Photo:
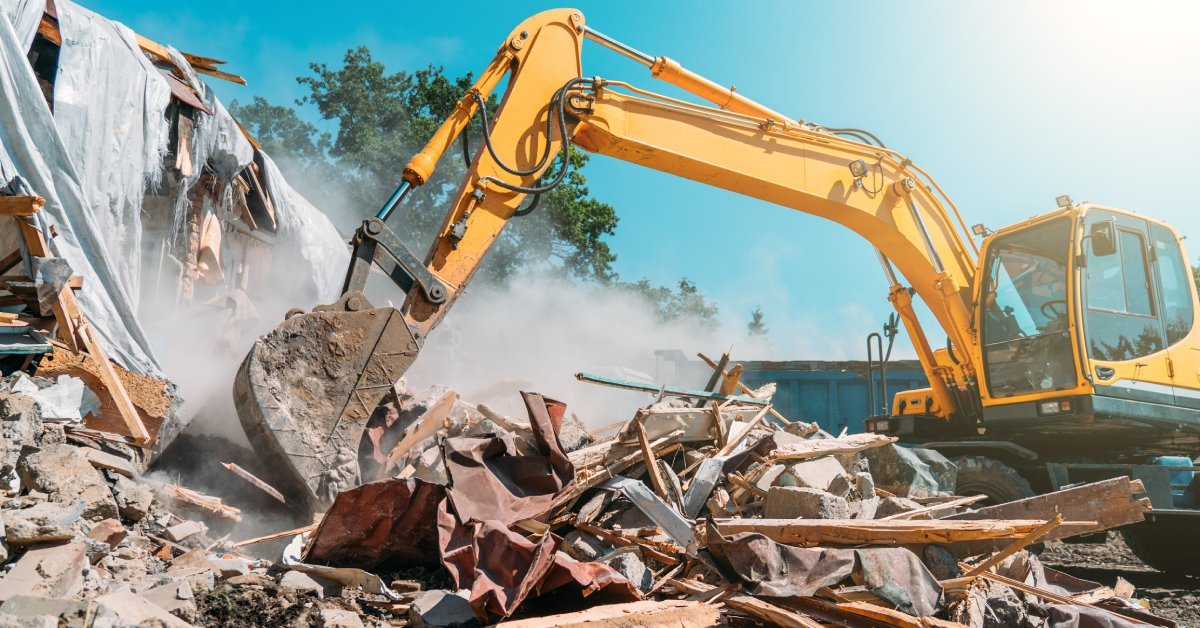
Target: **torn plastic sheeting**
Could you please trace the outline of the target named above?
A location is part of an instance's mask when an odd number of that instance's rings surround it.
[[[692,527],[694,523],[687,519],[655,494],[644,483],[622,476],[618,476],[606,482],[601,488],[612,491],[619,491],[669,536],[676,544],[685,548],[688,554],[694,556],[698,546]]]
[[[134,304],[121,286],[114,259],[110,256],[86,195],[82,180],[65,145],[17,35],[7,13],[0,17],[0,86],[0,143],[5,148],[0,153],[0,178],[7,181],[16,176],[24,177],[33,192],[47,201],[33,221],[44,234],[52,224],[57,226],[57,236],[49,240],[49,246],[56,256],[66,259],[76,274],[82,275],[85,286],[99,286],[104,289],[84,289],[76,295],[98,338],[114,359],[131,370],[155,376],[162,376],[150,352],[150,345],[137,320]],[[124,249],[118,257],[125,259],[129,251]]]
[[[445,463],[451,481],[448,495],[461,521],[500,521],[508,526],[521,520],[541,517],[551,509],[557,497],[571,486],[574,478],[574,468],[561,447],[550,411],[550,406],[557,403],[535,393],[522,392],[535,442],[541,456],[518,455],[512,434],[480,438],[468,437],[447,438],[444,443]]]
[[[171,90],[165,79],[141,51],[134,33],[123,25],[81,7],[70,0],[59,0],[56,4],[62,41],[54,85],[54,122],[83,185],[88,211],[95,221],[108,256],[123,263],[116,264],[117,285],[105,285],[109,291],[119,290],[124,298],[134,304],[140,303],[141,264],[136,262],[141,250],[143,197],[148,186],[157,187],[161,182],[171,122],[163,114],[170,101]]]
[[[47,0],[0,0],[0,5],[6,13],[16,35],[19,47],[25,50],[29,49],[38,30],[43,15],[47,8]]]
[[[299,560],[301,553],[310,533],[295,536],[282,552],[281,563],[290,569],[311,574],[340,583],[345,586],[358,587],[369,593],[380,595],[384,595],[393,600],[399,600],[400,596],[388,589],[379,576],[367,572],[361,569],[345,567],[331,567],[304,563]]]
[[[934,615],[942,606],[943,592],[941,586],[916,555],[904,548],[838,549],[820,548],[802,548],[779,544],[758,533],[743,533],[724,538],[711,520],[706,523],[707,547],[717,564],[743,582],[743,586],[753,595],[772,597],[809,597],[822,587],[832,587],[851,577],[900,611],[922,617]]]

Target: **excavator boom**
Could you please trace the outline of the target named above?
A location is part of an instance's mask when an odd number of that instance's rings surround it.
[[[561,9],[536,14],[515,28],[483,72],[422,150],[405,166],[402,183],[381,209],[359,229],[343,295],[338,302],[291,318],[256,344],[238,374],[234,392],[245,428],[259,447],[287,459],[284,482],[315,509],[360,480],[356,464],[362,430],[373,409],[414,360],[426,335],[435,327],[476,272],[487,251],[527,198],[550,191],[567,173],[571,145],[829,219],[855,231],[875,247],[890,285],[889,296],[905,324],[933,386],[931,413],[950,418],[964,405],[962,390],[973,385],[977,365],[970,360],[940,365],[911,305],[914,293],[926,303],[952,345],[976,356],[971,304],[978,253],[954,207],[932,180],[909,160],[882,145],[849,139],[822,127],[793,119],[688,70],[669,58],[647,56],[589,28],[579,10]],[[497,113],[450,203],[439,231],[423,262],[406,250],[383,223],[405,197],[423,183],[506,75],[509,80]],[[647,66],[653,75],[711,103],[700,105],[647,92],[627,83],[584,77],[580,50],[589,39]],[[408,292],[402,307],[373,308],[361,290],[372,266],[378,266]],[[556,161],[561,163],[551,181],[542,178]]]

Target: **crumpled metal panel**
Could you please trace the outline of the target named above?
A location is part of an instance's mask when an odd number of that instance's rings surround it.
[[[809,597],[822,587],[833,587],[850,578],[891,604],[898,610],[918,616],[934,615],[942,606],[943,592],[941,586],[916,555],[904,548],[837,549],[821,548],[802,548],[779,544],[758,533],[742,533],[727,537],[722,535],[710,519],[706,524],[707,546],[717,563],[733,580],[741,580],[746,590],[754,595],[770,597]]]

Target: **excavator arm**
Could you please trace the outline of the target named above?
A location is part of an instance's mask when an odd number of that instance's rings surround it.
[[[319,509],[340,492],[363,480],[358,464],[364,429],[377,405],[416,358],[426,336],[448,312],[509,220],[519,215],[526,198],[548,192],[566,176],[571,145],[832,220],[856,232],[875,247],[890,286],[889,297],[907,328],[932,387],[930,412],[947,419],[962,418],[974,398],[976,355],[971,303],[977,252],[952,204],[927,174],[901,155],[875,143],[847,139],[830,130],[790,118],[689,71],[670,59],[645,55],[588,28],[580,11],[565,9],[540,13],[519,24],[424,148],[404,167],[402,183],[375,216],[365,221],[354,237],[354,254],[340,300],[293,317],[256,342],[235,379],[235,399],[244,428],[254,445],[285,462],[278,470],[277,485],[310,509]],[[451,198],[442,224],[423,262],[404,247],[384,223],[407,195],[430,179],[436,165],[464,130],[506,78],[505,92],[462,181]],[[652,75],[712,103],[704,106],[646,92],[627,83],[584,77],[580,53],[587,38],[648,66]],[[408,293],[401,308],[372,306],[362,291],[372,265],[377,265]],[[915,293],[932,313],[962,360],[939,360],[912,306]]]
[[[962,405],[953,388],[966,387],[974,380],[975,364],[940,365],[911,305],[914,292],[926,304],[953,345],[963,349],[974,345],[971,304],[977,250],[966,234],[960,217],[929,176],[900,154],[878,145],[847,139],[815,125],[797,121],[685,69],[672,59],[642,54],[587,27],[580,11],[557,10],[540,13],[518,26],[456,110],[405,168],[403,185],[380,213],[384,216],[408,190],[424,182],[496,84],[497,68],[508,66],[509,86],[490,130],[490,145],[480,147],[459,187],[426,260],[428,271],[445,283],[449,297],[435,304],[422,292],[412,291],[402,310],[412,326],[428,334],[453,303],[454,297],[474,274],[491,243],[550,166],[543,157],[563,150],[563,139],[587,151],[602,154],[832,220],[858,233],[876,248],[890,285],[890,298],[902,318],[934,388],[934,412],[948,418]],[[579,54],[587,38],[649,67],[652,75],[717,105],[703,106],[647,92],[623,82],[583,77]],[[976,352],[964,350],[953,353],[967,359]],[[897,270],[912,288],[902,285]]]

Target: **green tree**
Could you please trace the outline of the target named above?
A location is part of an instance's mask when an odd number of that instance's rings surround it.
[[[748,335],[753,336],[766,336],[769,330],[765,325],[763,321],[764,315],[760,307],[756,306],[751,315],[751,319],[748,323],[747,330]]]
[[[400,182],[401,168],[451,113],[472,82],[471,75],[450,79],[439,66],[415,71],[391,72],[364,47],[348,50],[340,67],[310,63],[311,75],[297,78],[310,92],[296,104],[314,106],[321,119],[337,129],[327,135],[300,119],[294,110],[256,98],[250,105],[232,107],[233,111],[269,151],[283,156],[293,178],[308,182],[300,190],[324,202],[321,207],[334,210],[340,227],[349,230],[377,210]],[[480,274],[503,280],[518,268],[548,266],[579,278],[610,280],[615,256],[603,238],[614,233],[618,219],[612,207],[591,197],[582,170],[589,156],[574,150],[570,155],[572,170],[561,186],[543,196],[536,211],[526,217],[514,218],[491,250]],[[450,198],[466,171],[461,151],[452,149],[444,155],[430,181],[407,197],[388,224],[419,257],[424,255],[443,217]],[[481,139],[476,122],[472,139],[476,149]],[[494,97],[488,105],[493,112],[497,105]]]
[[[1200,266],[1195,266],[1197,267],[1193,267],[1193,273],[1194,281],[1200,289]]]
[[[684,320],[694,320],[706,328],[711,329],[716,328],[718,308],[698,288],[695,283],[685,278],[680,279],[675,288],[653,285],[645,278],[635,282],[622,282],[620,287],[644,299],[654,306],[658,319],[662,322],[672,322]]]

